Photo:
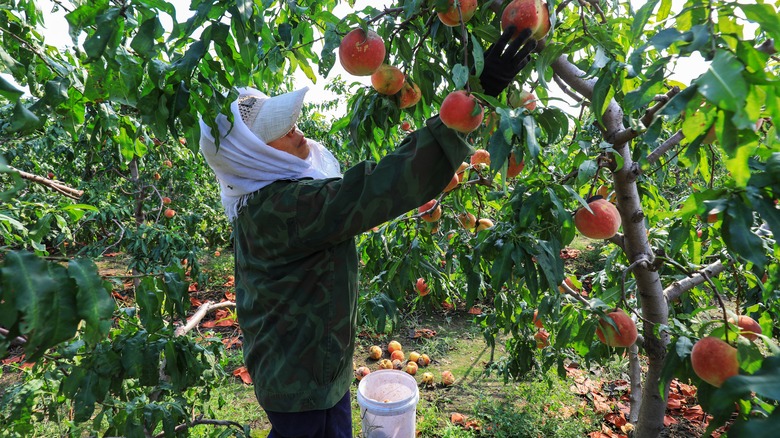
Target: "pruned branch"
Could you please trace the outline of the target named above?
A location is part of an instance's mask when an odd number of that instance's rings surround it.
[[[207,419],[199,417],[189,423],[177,425],[174,429],[174,432],[178,433],[178,432],[186,430],[191,427],[199,425],[211,425],[222,426],[235,427],[243,431],[244,426],[237,422],[233,421],[225,420]],[[166,436],[165,432],[162,432],[154,436],[154,438],[163,438]]]
[[[708,277],[716,276],[727,269],[727,265],[725,265],[719,260],[718,260],[691,276],[674,282],[665,288],[663,292],[667,301],[673,301],[678,299],[686,292],[701,284],[705,283]]]
[[[16,337],[10,340],[11,345],[23,345],[27,343],[27,339],[21,336]],[[0,335],[7,340],[10,333],[7,329],[0,327]]]
[[[678,86],[674,86],[666,94],[655,96],[654,101],[658,102],[646,112],[640,120],[645,127],[649,127],[653,120],[655,116],[669,101],[681,91]]]
[[[226,301],[218,303],[215,303],[211,301],[207,301],[201,305],[193,315],[188,319],[186,324],[177,328],[174,332],[174,336],[181,336],[187,333],[196,327],[209,311],[227,307],[235,307],[236,303],[232,301]]]
[[[26,172],[22,171],[11,166],[7,166],[13,171],[17,172],[24,179],[29,180],[47,187],[69,198],[76,200],[80,199],[84,192],[70,187],[50,179]]]

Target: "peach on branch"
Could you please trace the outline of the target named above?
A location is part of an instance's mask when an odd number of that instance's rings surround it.
[[[517,161],[517,157],[514,153],[510,153],[508,160],[507,175],[506,173],[507,178],[513,178],[517,176],[524,168],[524,161]]]
[[[550,345],[549,338],[549,333],[543,329],[539,329],[535,335],[534,334],[534,339],[536,343],[537,348],[541,349]]]
[[[736,324],[740,330],[740,334],[746,338],[752,341],[756,340],[762,332],[761,326],[752,318],[746,315],[739,315]],[[730,323],[734,324],[734,320],[730,318],[729,321]]]
[[[171,198],[167,197],[162,197],[162,203],[165,205],[167,205],[171,203],[172,202]]]
[[[476,216],[469,212],[465,212],[458,215],[457,218],[458,221],[464,229],[469,230],[469,231],[474,229],[477,223]]]
[[[457,174],[454,174],[451,180],[445,188],[444,188],[443,192],[446,193],[451,191],[457,187],[460,182],[460,180]]]
[[[739,365],[737,357],[737,349],[720,339],[709,336],[701,339],[695,343],[691,352],[691,364],[694,371],[697,376],[706,382],[716,387],[720,387],[726,379],[739,374]]]
[[[462,133],[470,133],[480,126],[484,116],[482,107],[474,96],[464,90],[457,90],[447,95],[443,101],[440,110],[440,118],[443,123],[450,128]]]
[[[365,31],[361,28],[356,28],[349,32],[342,40],[339,46],[339,59],[343,68],[349,73],[358,76],[368,76],[375,72],[383,62],[385,57],[386,51],[384,42],[380,36],[371,30]]]
[[[637,328],[635,323],[625,311],[618,309],[607,314],[613,321],[617,329],[604,319],[601,319],[598,324],[599,326],[596,330],[597,336],[601,342],[607,345],[615,347],[629,347],[635,342],[638,336]]]
[[[533,38],[537,40],[543,39],[549,31],[551,26],[549,15],[549,11],[545,2],[541,0],[514,0],[507,5],[502,14],[501,19],[501,25],[502,29],[506,29],[511,26],[515,26],[515,31],[513,38],[517,37],[523,29],[531,29]]]
[[[417,293],[421,296],[425,296],[429,294],[430,290],[430,289],[423,277],[417,279],[415,286]]]
[[[473,16],[477,8],[477,0],[459,0],[460,13],[455,5],[454,0],[449,0],[449,5],[447,10],[442,12],[438,12],[437,15],[440,21],[447,26],[453,27],[460,25],[462,16],[462,22],[465,23],[469,21]]]
[[[465,176],[465,171],[470,167],[469,163],[463,162],[462,162],[458,169],[457,168],[456,174],[459,180],[459,182],[462,182]]]
[[[174,217],[176,215],[176,211],[172,209],[169,208],[164,211],[164,216],[169,219]]]
[[[378,93],[386,95],[393,95],[400,91],[405,81],[405,75],[399,68],[386,64],[382,64],[371,76],[371,82],[373,87]]]
[[[409,122],[407,121],[405,121],[401,123],[401,129],[408,132],[411,131],[411,126]]]
[[[441,205],[438,204],[436,200],[431,200],[418,208],[418,213],[421,214],[420,218],[427,222],[435,222],[439,220],[441,216],[442,212]]]
[[[410,81],[405,81],[401,89],[396,95],[398,99],[398,105],[400,109],[403,109],[411,107],[417,104],[421,97],[421,91],[418,85],[414,83],[410,83]]]
[[[488,151],[484,149],[477,149],[470,159],[470,164],[473,166],[480,164],[490,165],[490,155]]]
[[[508,104],[513,108],[518,108],[523,107],[530,111],[535,110],[537,105],[537,99],[534,93],[523,90],[511,92],[508,97]]]
[[[538,310],[534,310],[533,321],[534,326],[538,328],[539,329],[543,329],[544,327],[542,322],[541,319],[538,318]]]
[[[487,218],[482,218],[478,220],[477,231],[478,232],[491,228],[495,225],[494,224],[492,220]]]
[[[621,218],[617,209],[614,205],[602,198],[598,198],[589,202],[588,205],[593,213],[582,207],[575,213],[574,220],[575,225],[578,231],[585,236],[594,239],[608,239],[614,236],[617,232],[621,225]]]

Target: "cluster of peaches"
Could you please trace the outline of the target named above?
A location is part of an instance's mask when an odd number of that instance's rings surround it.
[[[419,368],[428,366],[431,361],[430,357],[426,354],[421,354],[415,351],[409,353],[408,358],[404,352],[400,343],[395,340],[391,340],[387,346],[387,355],[385,356],[381,347],[377,345],[370,346],[368,351],[370,360],[377,362],[378,369],[392,369],[404,371],[411,375],[416,375]],[[450,371],[443,371],[441,377],[441,381],[444,386],[452,385],[455,381],[454,376]],[[434,373],[426,372],[422,374],[421,384],[425,386],[434,386]],[[371,372],[367,366],[360,366],[355,369],[355,377],[360,380]]]
[[[356,76],[371,76],[371,82],[374,89],[384,95],[395,96],[399,108],[403,109],[415,106],[422,96],[419,86],[409,79],[401,69],[385,62],[386,50],[384,41],[376,32],[361,27],[349,31],[339,44],[339,60],[345,71]],[[531,29],[533,38],[539,40],[544,38],[550,30],[551,24],[546,3],[541,0],[512,0],[502,12],[501,23],[503,29],[514,26],[516,31],[512,38],[517,38],[521,29]],[[444,98],[440,110],[440,117],[443,123],[454,130],[465,133],[471,132],[481,125],[484,115],[482,106],[476,97],[466,90],[458,90],[450,93]],[[445,10],[436,13],[442,24],[453,27],[465,24],[474,16],[478,6],[476,0],[460,0],[457,5],[454,0],[449,0],[449,7]]]

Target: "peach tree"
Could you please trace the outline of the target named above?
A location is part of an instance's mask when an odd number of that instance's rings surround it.
[[[357,7],[355,1],[192,1],[187,12],[163,1],[54,2],[69,24],[71,44],[55,48],[38,33],[46,18],[37,1],[12,0],[11,7],[0,9],[0,94],[5,104],[2,133],[21,147],[54,125],[63,131],[55,146],[70,145],[74,159],[62,160],[70,185],[28,174],[47,167],[34,154],[24,174],[17,161],[0,161],[6,203],[30,195],[24,182],[37,183],[58,196],[41,197],[61,228],[35,227],[41,217],[1,211],[4,247],[0,290],[0,355],[17,342],[33,363],[38,385],[22,386],[7,399],[16,408],[1,414],[5,428],[23,435],[43,400],[61,397],[74,407],[72,431],[108,428],[109,433],[133,436],[199,424],[184,414],[198,405],[197,388],[212,388],[219,373],[219,347],[176,335],[188,310],[185,273],[178,261],[186,245],[159,245],[156,257],[140,257],[135,308],[117,308],[91,261],[64,252],[67,266],[47,257],[50,247],[35,247],[37,254],[24,251],[30,229],[62,239],[59,230],[93,226],[85,217],[106,208],[124,192],[131,192],[132,207],[95,221],[107,237],[121,230],[150,230],[168,238],[177,233],[201,243],[209,223],[228,232],[215,193],[188,225],[166,234],[147,216],[166,196],[155,192],[162,162],[174,155],[185,186],[214,184],[212,176],[197,153],[199,116],[208,124],[236,97],[238,87],[255,85],[275,93],[295,88],[294,73],[318,81],[333,80],[341,39],[356,28],[375,32],[385,45],[384,63],[400,69],[406,85],[395,95],[382,94],[347,73],[332,88],[347,110],[329,124],[334,108],[314,108],[307,115],[311,136],[326,142],[346,165],[362,159],[380,159],[407,133],[440,111],[445,96],[466,89],[485,109],[483,124],[465,136],[481,152],[466,164],[453,187],[436,198],[430,209],[410,212],[359,236],[363,319],[383,331],[408,309],[480,304],[486,311],[476,319],[492,347],[505,338],[507,355],[493,358],[489,369],[517,379],[535,367],[563,369],[569,360],[596,364],[627,347],[635,437],[656,437],[662,429],[669,383],[673,377],[692,380],[713,420],[710,429],[722,424],[738,409],[732,430],[743,434],[768,430],[780,421],[778,353],[773,322],[779,316],[780,267],[775,237],[780,233],[780,139],[775,122],[780,118],[776,39],[780,36],[777,6],[767,3],[691,0],[530,2],[548,13],[550,27],[531,63],[505,92],[494,98],[484,93],[478,80],[487,48],[498,39],[508,1],[399,0]],[[563,256],[578,233],[574,211],[594,212],[587,201],[596,193],[616,208],[609,218],[621,231],[597,242],[605,262],[603,269],[577,277],[566,271]],[[719,389],[698,374],[690,362],[694,345],[701,337],[721,337],[735,347],[739,375],[726,380]],[[620,328],[608,315],[619,307],[640,330],[629,346],[609,347],[599,341],[598,331]],[[79,190],[96,170],[109,176],[86,204],[83,194],[63,200],[62,191]],[[738,326],[727,321],[747,314],[758,322],[762,333],[754,342],[738,335]],[[705,67],[690,80],[672,74],[693,59]],[[418,277],[428,285],[425,296],[414,292]],[[441,207],[441,218],[426,222],[426,215]],[[85,424],[94,413],[105,423]]]

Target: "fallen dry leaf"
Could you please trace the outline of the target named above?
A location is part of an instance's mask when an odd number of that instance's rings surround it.
[[[243,382],[244,383],[248,385],[252,384],[252,380],[250,376],[246,367],[244,366],[243,366],[238,368],[233,371],[232,375],[240,378]]]
[[[194,282],[190,284],[188,288],[188,292],[195,292],[198,290],[198,286],[197,282]]]
[[[226,282],[222,285],[225,287],[233,287],[235,284],[235,279],[233,275],[227,277]]]

